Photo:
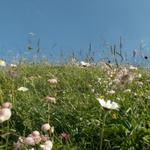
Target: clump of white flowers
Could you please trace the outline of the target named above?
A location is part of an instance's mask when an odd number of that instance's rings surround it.
[[[4,123],[2,122],[9,120],[11,116],[11,112],[12,104],[8,102],[4,102],[6,103],[3,103],[0,109],[0,123]]]

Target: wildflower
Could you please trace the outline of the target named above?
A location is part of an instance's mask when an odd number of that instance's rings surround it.
[[[18,66],[15,64],[10,64],[10,66],[15,68],[16,67]]]
[[[104,99],[98,98],[97,99],[102,107],[109,110],[118,110],[119,109],[119,105],[117,103],[110,100],[107,101],[107,103]]]
[[[4,60],[0,60],[0,65],[1,67],[5,67],[6,66],[6,62]]]
[[[39,131],[33,131],[32,134],[32,136],[40,136],[40,135]]]
[[[49,131],[50,134],[54,132],[54,127],[52,125],[52,127],[47,123],[46,123],[42,125],[41,129],[44,131]]]
[[[61,132],[60,138],[64,141],[66,142],[67,141],[70,139],[70,134],[63,132],[62,134]]]
[[[49,140],[47,141],[43,144],[40,145],[41,150],[51,150],[53,146],[53,145],[52,141]]]
[[[48,123],[44,123],[46,124],[43,124],[41,128],[43,131],[47,131],[51,129],[51,127]]]
[[[36,145],[37,144],[40,142],[41,142],[41,137],[39,131],[33,131],[31,135],[27,136],[30,137],[32,137]]]
[[[34,141],[33,137],[28,136],[28,138],[27,136],[24,140],[24,144],[27,145],[33,145],[31,146],[35,145],[35,141]]]
[[[29,90],[29,89],[25,87],[22,87],[18,88],[18,91],[22,91],[25,92]]]
[[[131,70],[137,70],[137,67],[135,67],[131,65],[129,68]]]
[[[57,79],[50,79],[49,78],[48,83],[53,84],[57,84],[58,83]]]
[[[80,62],[80,63],[82,67],[89,67],[90,65],[90,63],[87,63],[83,61]]]
[[[7,108],[11,109],[12,108],[12,104],[10,102],[6,102],[2,104],[2,108]]]
[[[0,111],[0,123],[1,123],[5,121],[10,119],[11,115],[11,110],[8,108],[2,108]]]
[[[49,96],[45,97],[45,100],[49,103],[56,103],[56,101],[55,97],[52,97]]]

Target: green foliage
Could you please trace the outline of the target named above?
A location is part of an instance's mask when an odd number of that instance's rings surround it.
[[[99,104],[96,98],[103,95],[106,100],[110,99],[118,103],[120,107],[120,111],[112,111],[108,114],[104,128],[103,147],[104,150],[150,150],[150,144],[150,87],[149,80],[150,78],[149,71],[145,70],[138,70],[142,74],[142,78],[136,80],[129,84],[123,86],[117,85],[108,85],[111,81],[102,69],[97,67],[87,68],[83,68],[71,66],[54,66],[38,64],[40,65],[27,65],[23,64],[14,68],[8,68],[0,71],[0,103],[8,101],[12,103],[13,106],[10,120],[0,124],[0,149],[13,149],[13,144],[17,141],[19,136],[26,136],[35,130],[41,130],[41,125],[48,122],[55,128],[53,143],[54,145],[53,150],[96,150],[100,148],[100,141],[103,119],[105,112]],[[48,104],[45,99],[46,96],[51,96],[56,98],[56,103]],[[70,135],[69,140],[65,142],[60,139],[60,135],[64,132]],[[58,78],[58,84],[54,85],[49,84],[47,80],[53,78]],[[21,86],[27,87],[29,90],[25,92],[16,91]],[[113,94],[107,94],[112,88],[116,92]],[[17,73],[15,77],[10,74],[12,71]],[[123,91],[130,88],[131,92],[125,92]],[[138,85],[139,81],[143,83],[142,87]],[[101,81],[97,80],[101,77]]]

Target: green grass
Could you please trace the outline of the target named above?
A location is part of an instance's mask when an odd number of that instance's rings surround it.
[[[103,145],[103,150],[150,150],[150,123],[148,124],[150,120],[150,70],[139,69],[136,73],[141,73],[143,78],[137,79],[130,84],[120,85],[115,84],[109,85],[111,81],[106,73],[100,67],[83,68],[71,66],[65,66],[35,65],[23,65],[23,64],[15,68],[9,68],[1,69],[0,74],[0,103],[8,101],[12,103],[13,106],[12,111],[12,115],[9,121],[4,122],[0,124],[0,149],[9,150],[14,149],[13,144],[17,141],[20,136],[26,136],[35,130],[41,131],[41,125],[48,122],[55,127],[54,134],[52,138],[53,142],[53,150],[97,150],[100,148],[101,132],[103,124],[103,119],[106,112],[100,105],[96,98],[100,96],[104,96],[105,101],[110,99],[118,103],[120,107],[119,111],[110,111],[107,116],[104,128]],[[56,104],[49,104],[49,109],[47,103],[44,98],[49,95],[56,98]],[[70,134],[70,139],[65,142],[60,139],[60,134],[64,132]],[[53,78],[58,78],[58,84],[54,85],[50,85],[47,80]],[[16,90],[22,86],[26,87],[30,90],[26,92],[20,92]],[[16,77],[11,77],[9,73],[13,71],[18,73]],[[113,94],[108,94],[108,91],[113,89],[117,93]],[[131,89],[131,93],[123,91],[127,89]],[[139,81],[144,83],[143,85],[139,85]],[[34,79],[30,79],[31,75],[35,77]],[[97,78],[102,78],[100,83]]]

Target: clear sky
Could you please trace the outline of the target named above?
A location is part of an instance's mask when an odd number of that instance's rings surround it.
[[[7,57],[20,55],[26,53],[25,51],[28,41],[31,37],[30,32],[35,33],[35,37],[32,37],[33,44],[34,46],[38,38],[40,38],[40,46],[43,50],[43,54],[48,55],[49,53],[56,54],[61,51],[68,53],[72,51],[78,51],[81,49],[87,49],[90,42],[92,43],[93,49],[97,50],[102,49],[102,45],[104,41],[114,44],[118,42],[120,36],[122,36],[124,44],[124,49],[128,50],[137,49],[142,39],[147,46],[147,51],[149,51],[150,39],[150,0],[1,0],[0,7],[0,51],[1,53],[0,57]]]

